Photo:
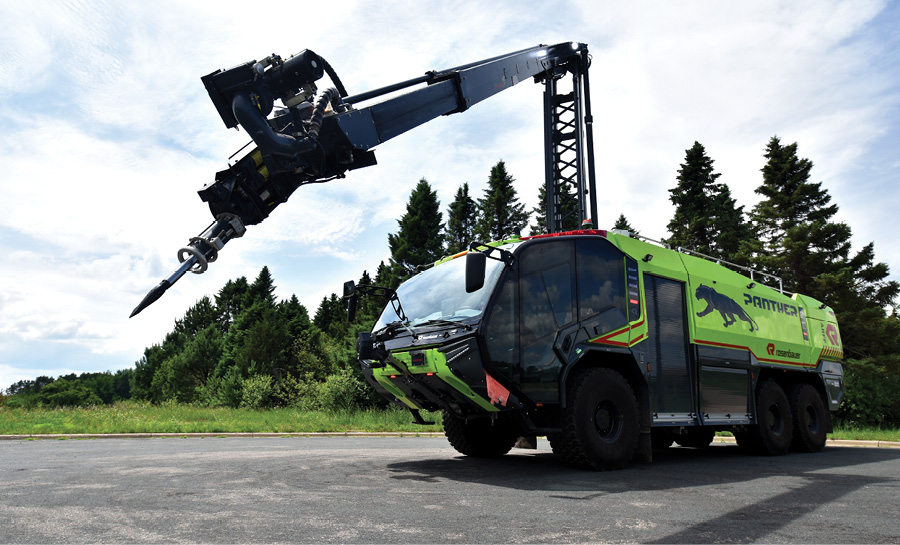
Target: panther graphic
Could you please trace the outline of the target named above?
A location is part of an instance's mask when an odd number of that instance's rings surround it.
[[[747,314],[743,307],[730,298],[717,292],[711,287],[701,284],[697,289],[695,295],[698,300],[704,300],[708,304],[707,308],[702,311],[697,313],[697,317],[703,317],[709,314],[715,310],[719,312],[724,321],[723,326],[728,327],[733,324],[739,319],[748,323],[752,332],[759,329],[758,324],[750,317]]]

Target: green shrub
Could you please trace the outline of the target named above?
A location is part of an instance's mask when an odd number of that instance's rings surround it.
[[[237,367],[231,367],[225,374],[219,382],[219,388],[217,392],[218,405],[238,408],[242,400],[242,388],[243,382],[240,371]]]
[[[271,375],[255,375],[245,379],[241,383],[241,397],[240,408],[265,409],[275,406],[278,399],[276,389],[273,383]]]
[[[320,409],[319,394],[319,383],[314,380],[312,373],[307,373],[305,377],[299,378],[292,375],[287,375],[281,378],[275,385],[275,394],[278,406],[295,408],[303,410],[315,411]]]
[[[329,376],[319,386],[319,398],[322,409],[329,411],[345,411],[361,409],[370,405],[370,387],[354,375],[350,369],[343,369]]]
[[[852,428],[873,426],[887,428],[900,426],[900,356],[892,355],[862,360],[848,360],[844,367],[845,377],[845,396],[838,414],[838,420],[841,425]]]
[[[33,393],[20,393],[8,397],[5,406],[14,409],[32,409],[36,408],[40,405],[40,401],[37,395]]]
[[[76,382],[61,378],[54,382],[43,387],[36,396],[41,404],[51,407],[57,407],[70,406],[81,407],[95,405],[103,405],[102,399],[95,394],[92,390],[80,382]]]

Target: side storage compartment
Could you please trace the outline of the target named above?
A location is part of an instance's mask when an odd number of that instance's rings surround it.
[[[698,345],[698,358],[700,365],[700,395],[699,404],[703,423],[707,425],[732,425],[753,423],[752,406],[752,377],[750,369],[751,362],[749,352],[745,350],[703,345]]]

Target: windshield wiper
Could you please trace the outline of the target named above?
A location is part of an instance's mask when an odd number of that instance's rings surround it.
[[[423,326],[438,325],[460,327],[464,328],[466,330],[471,330],[471,325],[462,323],[463,322],[444,319],[432,319],[416,324],[416,327]]]
[[[402,327],[410,333],[414,339],[418,339],[418,336],[409,325],[409,320],[396,320],[387,324],[384,328],[389,331],[394,331]]]

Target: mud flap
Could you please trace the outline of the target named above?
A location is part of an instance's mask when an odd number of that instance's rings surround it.
[[[632,460],[640,462],[652,462],[652,453],[651,432],[649,428],[645,429],[641,429],[638,440],[638,443],[633,456]]]

